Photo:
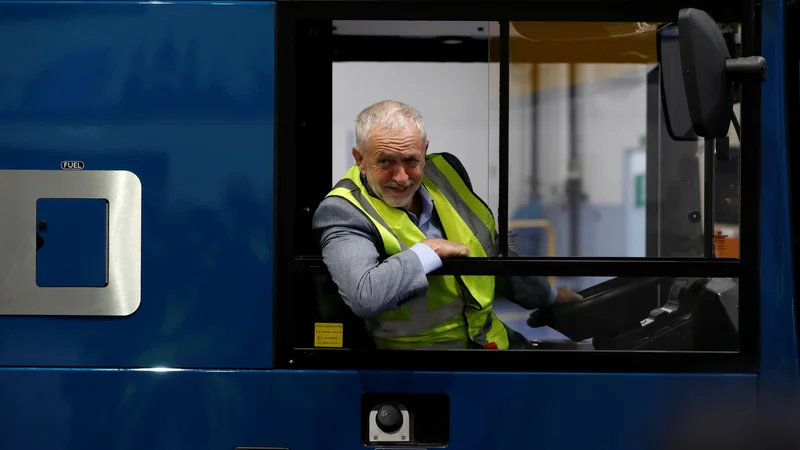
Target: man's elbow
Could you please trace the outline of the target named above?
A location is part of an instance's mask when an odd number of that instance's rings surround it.
[[[373,320],[387,309],[380,298],[372,295],[360,293],[357,297],[351,308],[356,316],[364,320]]]
[[[367,297],[358,296],[354,301],[348,302],[351,310],[358,318],[365,320],[375,320],[381,313],[385,312],[387,308],[383,307],[376,299]]]
[[[366,321],[375,319],[380,313],[377,309],[372,307],[369,305],[363,305],[358,303],[354,304],[350,308],[355,315],[361,319]]]
[[[353,298],[351,308],[355,314],[362,319],[367,320],[375,319],[379,315],[389,309],[387,302],[387,295],[374,289],[369,281],[368,274],[359,284],[358,289]]]

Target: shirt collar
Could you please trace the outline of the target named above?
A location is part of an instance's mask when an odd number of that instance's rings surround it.
[[[419,195],[422,201],[422,210],[419,218],[422,223],[424,221],[432,215],[433,207],[433,198],[422,183],[416,194]]]

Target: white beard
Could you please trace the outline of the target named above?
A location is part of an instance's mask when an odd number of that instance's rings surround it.
[[[404,207],[410,203],[416,193],[416,189],[411,189],[410,187],[416,184],[412,181],[410,179],[406,186],[409,187],[406,192],[402,194],[389,191],[389,195],[385,195],[384,190],[377,186],[368,176],[367,178],[368,184],[374,193],[383,201],[393,207],[397,208]],[[393,182],[389,182],[383,187],[387,189],[390,187],[402,187]]]

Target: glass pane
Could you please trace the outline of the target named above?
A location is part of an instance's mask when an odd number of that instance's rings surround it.
[[[500,320],[530,341],[534,349],[597,350],[726,351],[737,351],[739,347],[739,332],[738,308],[739,288],[737,279],[717,278],[653,278],[586,278],[575,280],[570,283],[586,297],[584,303],[536,311],[532,314],[509,301],[499,301],[494,309]]]
[[[738,348],[738,282],[733,280],[547,278],[534,274],[524,277],[432,277],[428,259],[401,249],[434,237],[447,238],[442,221],[446,205],[466,196],[468,190],[455,187],[451,197],[437,191],[428,168],[421,172],[413,157],[429,140],[427,155],[449,153],[456,158],[438,169],[451,183],[458,176],[479,198],[452,215],[474,214],[479,222],[486,207],[497,217],[501,180],[499,176],[499,27],[497,23],[334,22],[334,36],[345,36],[352,60],[333,62],[333,114],[331,189],[339,182],[355,183],[365,200],[340,191],[341,199],[326,199],[354,209],[348,220],[344,210],[317,207],[314,222],[329,275],[298,275],[296,340],[298,346],[443,349],[488,348],[544,349],[705,350]],[[668,136],[661,111],[653,24],[618,24],[598,28],[596,24],[513,24],[509,78],[509,249],[522,256],[705,256],[706,241],[703,236],[705,161],[703,142],[674,142]],[[723,173],[738,173],[738,159],[715,161],[715,210],[721,219],[716,230],[732,236],[739,220],[716,206],[738,197],[738,178],[722,177]],[[560,305],[572,290],[581,293],[585,302]],[[419,201],[418,191],[440,196],[435,203]],[[609,30],[628,38],[594,38]],[[476,233],[473,222],[464,225],[462,233]],[[362,111],[378,104],[370,113],[357,119]],[[393,240],[389,229],[403,238]],[[460,232],[451,224],[448,232]]]
[[[704,233],[705,205],[704,141],[674,141],[669,136],[662,111],[656,41],[657,23],[566,23],[512,22],[510,50],[511,60],[509,211],[509,236],[518,255],[525,256],[608,257],[710,257],[706,249],[712,241],[718,243],[717,256],[738,257],[738,140],[731,127],[731,160],[716,160],[714,175],[714,239]]]
[[[488,107],[486,112],[488,125],[489,144],[487,148],[487,163],[484,170],[489,181],[488,185],[489,189],[485,200],[497,219],[498,215],[500,183],[499,168],[500,124],[500,53],[499,48],[500,24],[496,22],[489,22],[489,39],[492,44],[487,46],[487,57],[490,62],[487,66],[488,72]]]
[[[375,49],[374,53],[356,62],[333,62],[333,161],[331,181],[334,185],[355,162],[351,152],[356,143],[355,121],[359,113],[369,106],[384,100],[403,102],[418,111],[422,118],[430,145],[427,153],[451,153],[464,165],[474,192],[496,210],[496,201],[490,201],[490,192],[496,192],[497,179],[489,176],[496,168],[496,156],[492,162],[489,155],[497,155],[497,92],[498,80],[496,68],[489,68],[489,26],[498,27],[488,22],[334,21],[334,35],[349,37],[353,46]]]
[[[740,157],[741,153],[740,142],[732,124],[729,134],[729,143],[730,157],[725,160],[717,160],[715,169],[714,190],[715,246],[715,256],[719,258],[740,258],[740,252],[739,244],[740,238],[739,229],[741,213],[740,206]],[[740,104],[736,104],[733,109],[737,119],[741,121]]]
[[[713,351],[737,351],[739,347],[739,286],[738,279],[718,278],[596,278],[584,277],[557,283],[572,287],[585,297],[584,303],[534,310],[526,308],[524,299],[497,297],[492,307],[497,320],[505,325],[508,330],[512,347],[518,350],[559,350],[582,351],[606,350]],[[299,311],[304,311],[295,327],[297,347],[334,347],[372,349],[376,347],[369,330],[375,327],[374,322],[357,317],[337,293],[336,285],[328,275],[299,275],[297,281],[299,288],[297,298]],[[506,291],[516,293],[526,292],[525,286]]]

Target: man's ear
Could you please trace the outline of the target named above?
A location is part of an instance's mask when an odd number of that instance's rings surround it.
[[[352,154],[359,168],[362,173],[365,173],[365,169],[363,164],[364,156],[358,148],[354,146],[352,149]]]

